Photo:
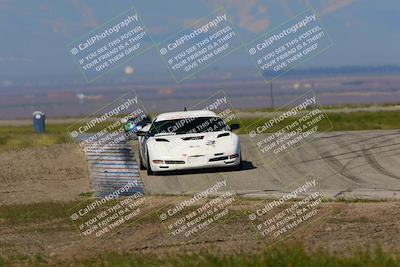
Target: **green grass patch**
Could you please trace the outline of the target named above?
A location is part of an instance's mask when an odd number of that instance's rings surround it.
[[[282,245],[275,247],[269,248],[264,251],[256,253],[252,252],[243,252],[234,254],[230,253],[218,253],[218,249],[212,252],[202,251],[195,253],[182,252],[176,255],[170,255],[166,256],[154,255],[124,254],[108,253],[85,260],[70,262],[57,262],[50,264],[42,257],[36,256],[32,258],[25,258],[21,256],[12,261],[31,266],[67,266],[90,267],[115,267],[119,266],[142,267],[158,266],[177,267],[231,267],[235,266],[248,267],[301,267],[305,266],[310,267],[374,267],[380,266],[385,267],[400,266],[399,254],[384,252],[379,246],[375,249],[358,249],[351,251],[345,256],[338,254],[328,252],[323,250],[311,251],[306,250],[303,245],[299,244],[293,245]],[[8,259],[3,261],[5,264],[9,263]]]
[[[231,255],[219,255],[215,253],[200,253],[192,255],[181,255],[177,257],[169,257],[165,259],[161,259],[146,257],[135,257],[128,255],[120,255],[112,254],[104,256],[97,260],[87,262],[75,265],[78,266],[151,266],[202,267],[225,267],[238,266],[249,267],[304,266],[312,267],[329,266],[335,267],[340,266],[351,266],[355,267],[362,266],[399,266],[398,257],[384,253],[380,248],[371,253],[366,251],[357,251],[347,257],[327,253],[323,251],[309,252],[301,245],[296,245],[298,246],[271,248],[260,254],[242,253]]]
[[[346,112],[338,113],[334,112],[326,114],[330,121],[323,119],[318,125],[318,131],[340,131],[363,130],[381,130],[400,129],[400,112],[394,111],[389,111],[369,112],[361,111],[359,112]],[[44,147],[56,144],[67,143],[72,142],[68,135],[67,130],[68,124],[54,124],[52,125],[46,125],[46,134],[37,134],[33,132],[32,126],[4,126],[0,127],[0,152],[10,150],[14,150],[35,147]],[[245,128],[249,126],[248,131],[253,130],[257,127],[264,124],[265,120],[258,117],[241,118],[241,129],[237,132],[240,134],[246,134]],[[279,128],[275,127],[270,127],[269,132],[274,132],[294,122],[298,118],[290,118],[279,124]],[[102,130],[108,126],[113,122],[108,122],[97,125],[90,131]],[[237,119],[231,123],[240,123]],[[331,128],[331,122],[334,127]],[[271,116],[275,113],[271,112]]]
[[[10,225],[16,225],[34,223],[39,223],[59,219],[64,219],[69,220],[67,210],[71,207],[79,203],[80,202],[70,202],[66,203],[60,202],[41,202],[43,203],[23,204],[19,204],[0,206],[0,218],[1,224]]]
[[[329,113],[328,116],[332,123],[334,127],[332,130],[338,131],[357,130],[381,130],[396,129],[400,129],[400,112],[394,111],[381,111],[379,112],[362,112],[340,113]]]
[[[372,203],[387,202],[387,200],[385,199],[377,199],[359,198],[361,197],[353,198],[349,198],[339,197],[334,200],[334,202],[352,203]]]
[[[57,144],[69,143],[73,142],[69,135],[67,128],[72,124],[46,124],[45,133],[41,134],[35,133],[31,125],[21,126],[0,126],[0,152],[12,150],[18,150],[27,148],[38,147],[46,147]],[[97,123],[95,127],[91,128],[88,132],[89,133],[97,132],[102,130],[116,122],[110,122]],[[76,125],[70,129],[71,131],[82,125],[84,122]]]
[[[318,131],[340,131],[363,130],[381,130],[400,129],[400,112],[392,111],[382,111],[378,112],[370,112],[328,113],[327,116],[329,118],[330,122],[326,119],[321,120],[318,124]],[[238,134],[242,134],[246,133],[245,127],[249,127],[248,131],[254,130],[255,128],[264,124],[267,119],[262,119],[257,117],[251,118],[241,118],[241,128]],[[279,128],[275,127],[271,127],[267,132],[275,132],[295,121],[298,117],[293,117],[285,120],[279,124]],[[333,127],[330,130],[332,123]],[[239,123],[237,120],[235,123]]]
[[[396,107],[400,105],[400,104],[387,103],[383,103],[378,105],[372,104],[347,104],[329,105],[325,105],[321,107],[325,110],[332,110],[349,109],[347,110],[355,109],[359,109],[380,108],[387,108]],[[276,108],[272,108],[268,107],[269,108],[253,108],[242,110],[245,112],[273,112],[277,110]],[[287,107],[278,107],[279,110],[289,110],[289,108]]]
[[[93,197],[94,193],[93,195],[93,192],[83,192],[79,194],[80,197],[89,198]]]
[[[0,152],[12,150],[17,150],[26,148],[37,147],[47,147],[56,144],[60,144],[65,143],[72,142],[67,133],[66,130],[67,125],[61,124],[55,124],[53,125],[46,125],[46,133],[42,134],[38,134],[34,133],[32,126],[4,126],[0,127]]]

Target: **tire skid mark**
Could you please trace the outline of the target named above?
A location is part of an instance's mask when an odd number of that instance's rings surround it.
[[[317,145],[316,151],[317,150],[321,155],[320,159],[327,163],[330,168],[340,175],[345,178],[345,180],[353,184],[358,186],[362,184],[362,180],[348,171],[347,166],[349,164],[344,165],[337,157],[339,155],[345,155],[354,154],[354,152],[351,152],[341,153],[337,155],[331,154],[330,152],[326,151],[321,151]],[[335,138],[333,142],[334,145],[340,148],[343,147],[343,143],[338,143]],[[352,157],[351,161],[360,156],[355,153],[356,154],[354,158]],[[351,134],[346,134],[349,135]]]
[[[293,169],[296,173],[299,173],[301,177],[302,177],[308,174],[310,172],[300,168],[304,165],[299,163],[301,163],[301,157],[296,157],[296,153],[298,153],[300,155],[304,154],[308,154],[308,153],[304,147],[305,146],[299,146],[301,147],[294,149],[296,150],[291,151],[285,156],[288,162],[292,163],[289,165],[288,166]],[[295,159],[297,158],[300,160],[292,160],[290,159]]]
[[[393,136],[395,137],[390,139],[396,139],[396,138],[400,133],[400,131],[396,131],[394,132],[387,133],[381,134],[371,133],[371,136],[367,136],[363,138],[365,139],[358,140],[352,143],[354,145],[360,144],[361,145],[367,141],[371,144],[371,140],[375,141],[372,145],[374,146],[382,143],[382,138],[384,138],[389,136]],[[350,136],[358,138],[360,136],[358,136],[354,134],[358,132],[353,133],[349,132],[347,134],[339,135],[333,137],[339,137]]]
[[[362,156],[362,151],[364,149],[359,149],[348,152],[332,154],[326,157],[331,157],[348,156],[345,158],[342,157],[342,159],[351,159],[355,157],[358,157]],[[302,163],[308,163],[320,160],[322,158],[318,157],[316,158],[299,162]],[[393,147],[393,144],[389,145],[387,145],[377,146],[370,149],[376,149],[380,148]],[[394,149],[392,148],[391,148],[384,151],[383,152],[391,151]],[[400,151],[395,154],[395,155],[400,154]],[[396,143],[395,145],[400,145],[400,143]],[[358,155],[354,156],[354,154],[356,154]],[[361,154],[357,154],[358,153],[361,153]],[[380,143],[382,143],[381,141]]]
[[[400,180],[400,176],[392,173],[383,167],[376,159],[372,153],[369,152],[371,151],[365,150],[363,151],[364,157],[372,168],[373,168],[380,173],[389,177]]]
[[[361,154],[357,150],[355,151],[350,148],[351,144],[350,143],[343,140],[334,139],[334,142],[337,146],[341,148],[343,147],[353,156],[349,158],[349,162],[348,160],[344,165],[338,158],[334,156],[334,157],[328,159],[329,163],[327,164],[331,164],[331,167],[337,170],[341,170],[338,172],[342,175],[343,175],[349,179],[353,182],[354,182],[358,184],[364,183],[362,179],[352,174],[350,170],[354,168],[349,167],[355,160],[361,157]],[[360,138],[352,133],[347,134],[349,135],[355,138],[355,139]]]
[[[348,181],[357,185],[360,185],[362,182],[362,180],[347,171],[346,166],[342,164],[339,160],[334,157],[333,157],[328,153],[325,154],[329,157],[326,157],[324,154],[322,158],[334,171],[346,178]]]
[[[395,179],[400,180],[400,175],[395,174],[383,167],[375,157],[373,153],[371,151],[380,147],[377,146],[383,144],[381,143],[386,143],[394,140],[398,136],[398,132],[396,136],[396,137],[387,139],[382,141],[378,143],[373,144],[368,148],[363,148],[362,152],[364,157],[370,166],[374,169],[380,173],[384,175]],[[383,153],[388,151],[392,151],[394,149],[382,151],[379,153]],[[390,144],[390,146],[392,146],[397,144],[399,143],[394,143],[396,144]],[[389,155],[388,158],[390,158]]]

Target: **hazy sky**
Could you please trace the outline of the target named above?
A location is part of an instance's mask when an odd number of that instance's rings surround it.
[[[234,21],[243,39],[249,41],[279,25],[304,10],[310,5],[318,11],[326,29],[335,44],[329,50],[301,66],[334,66],[399,64],[400,60],[399,44],[400,40],[400,1],[392,0],[379,1],[369,0],[352,1],[348,0],[331,1],[291,0],[270,1],[262,0],[174,0],[118,1],[100,0],[84,1],[72,0],[56,1],[52,0],[36,1],[0,0],[0,30],[1,34],[0,65],[0,80],[10,77],[65,75],[80,75],[67,48],[67,44],[85,34],[131,7],[134,6],[154,39],[158,43],[183,28],[189,26],[196,20],[209,14],[220,5],[224,6]],[[153,49],[128,63],[136,69],[149,70],[166,70],[157,52]],[[219,63],[221,68],[251,68],[247,53],[238,52],[230,54],[229,61]]]

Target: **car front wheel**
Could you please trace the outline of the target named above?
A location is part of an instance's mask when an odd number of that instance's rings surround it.
[[[243,166],[242,155],[240,152],[240,160],[239,164],[234,167],[234,170],[238,171],[242,170]]]
[[[147,174],[148,176],[153,175],[154,175],[154,173],[151,169],[151,166],[149,157],[147,154]]]
[[[146,168],[143,163],[140,155],[139,157],[139,166],[140,170],[145,170]]]
[[[139,147],[139,169],[141,170],[145,170],[146,168],[143,163],[140,149]]]

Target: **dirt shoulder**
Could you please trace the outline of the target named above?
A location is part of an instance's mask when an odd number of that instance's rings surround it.
[[[243,214],[226,221],[215,223],[213,228],[208,229],[201,234],[201,239],[175,243],[155,212],[162,203],[176,204],[182,201],[183,196],[149,196],[151,204],[145,206],[151,211],[139,220],[120,229],[116,229],[113,235],[88,248],[83,241],[68,215],[68,210],[78,203],[86,200],[81,194],[90,191],[86,162],[83,153],[73,144],[63,144],[42,148],[35,148],[0,153],[0,257],[8,261],[15,261],[29,266],[29,260],[39,257],[50,263],[73,263],[81,260],[94,258],[109,253],[137,253],[143,255],[168,255],[184,251],[191,253],[202,251],[221,251],[225,253],[243,252],[248,253],[259,253],[270,243],[264,243],[255,232],[246,215],[260,205],[263,200],[251,199],[242,199],[231,208]],[[301,242],[310,250],[322,248],[331,252],[347,253],[349,248],[373,246],[379,244],[386,251],[398,250],[400,246],[400,201],[382,202],[322,202],[321,207],[321,216],[282,239],[283,242]]]
[[[2,259],[19,258],[32,258],[38,255],[47,262],[73,262],[96,257],[109,253],[138,253],[142,255],[168,255],[183,251],[191,253],[202,251],[221,251],[221,253],[233,253],[237,252],[254,253],[260,252],[269,244],[262,241],[256,234],[246,218],[238,218],[222,223],[218,223],[214,230],[210,229],[201,234],[201,240],[176,243],[171,239],[154,214],[153,218],[144,219],[128,226],[122,230],[117,230],[114,235],[87,249],[68,217],[58,216],[49,219],[42,218],[38,221],[14,221],[11,228],[9,219],[3,218],[0,224],[0,238],[1,255]],[[379,245],[386,251],[392,251],[400,248],[400,223],[398,219],[400,214],[400,202],[336,203],[323,203],[322,210],[329,210],[329,214],[305,225],[282,240],[289,243],[296,242],[302,242],[308,250],[315,250],[320,248],[345,255],[351,249]],[[244,200],[238,208],[245,211],[261,204],[259,200]],[[177,197],[161,197],[164,201],[175,202]],[[279,245],[280,241],[272,245]]]
[[[11,151],[0,153],[0,205],[30,203],[48,201],[67,201],[77,199],[80,193],[89,191],[89,181],[85,158],[82,152],[73,144],[61,144],[48,147],[32,148],[15,151]]]

